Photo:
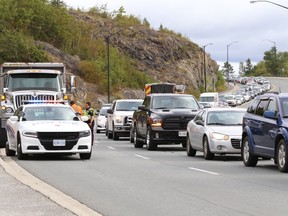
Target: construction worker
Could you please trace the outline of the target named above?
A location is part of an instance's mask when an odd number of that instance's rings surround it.
[[[81,107],[76,104],[75,101],[70,101],[70,105],[75,112],[80,114],[80,116],[82,116],[82,112],[83,112]]]
[[[94,118],[94,109],[91,108],[91,104],[90,102],[86,102],[85,104],[85,108],[82,113],[83,116],[88,116],[88,119],[87,123],[89,126],[91,130],[92,140],[92,146],[94,142],[94,123],[95,125]]]

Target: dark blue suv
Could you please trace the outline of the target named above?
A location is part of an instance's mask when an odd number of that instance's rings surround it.
[[[260,157],[266,159],[274,158],[274,163],[278,165],[278,169],[282,172],[288,172],[288,93],[266,93],[263,95],[256,97],[245,113],[243,119],[243,129],[242,138],[241,155],[245,166],[253,167],[257,165],[258,159]]]

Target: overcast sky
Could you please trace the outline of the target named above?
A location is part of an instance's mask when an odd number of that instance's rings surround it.
[[[132,14],[142,19],[145,18],[150,22],[152,28],[158,29],[161,24],[166,27],[189,38],[200,46],[203,46],[209,43],[214,43],[206,47],[206,52],[210,54],[212,58],[218,62],[221,67],[227,60],[227,45],[233,43],[228,47],[229,55],[229,63],[233,64],[235,71],[238,71],[238,62],[245,62],[249,57],[252,62],[260,62],[263,58],[264,52],[271,49],[275,44],[278,51],[288,51],[288,10],[267,2],[259,2],[251,5],[250,0],[144,0],[81,0],[63,0],[69,6],[87,10],[94,6],[100,6],[106,4],[109,11],[118,10],[122,5],[126,11],[126,14]],[[288,7],[288,0],[276,0],[272,2]],[[236,43],[232,42],[239,41]]]

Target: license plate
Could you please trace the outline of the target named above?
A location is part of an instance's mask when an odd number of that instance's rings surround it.
[[[178,134],[179,137],[186,137],[187,135],[187,131],[179,131]]]
[[[66,141],[64,140],[53,140],[53,146],[65,146],[66,145]]]

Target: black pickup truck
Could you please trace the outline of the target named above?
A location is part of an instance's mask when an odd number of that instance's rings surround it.
[[[130,130],[130,141],[134,144],[135,148],[142,148],[145,143],[148,150],[156,150],[159,144],[181,144],[185,149],[186,145],[187,125],[189,121],[193,119],[200,108],[200,106],[194,96],[186,94],[151,94],[146,96],[143,102],[133,114],[132,123]]]

